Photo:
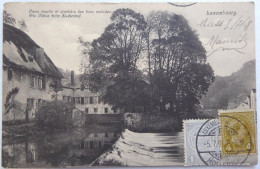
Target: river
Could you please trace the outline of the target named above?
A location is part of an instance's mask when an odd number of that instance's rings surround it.
[[[10,139],[2,146],[2,167],[22,167],[26,168],[35,167],[56,167],[77,166],[104,165],[117,165],[136,166],[147,165],[142,161],[147,160],[155,160],[153,164],[164,165],[181,165],[183,162],[183,157],[182,142],[178,133],[135,133],[128,130],[123,131],[119,125],[116,124],[112,125],[96,125],[88,126],[85,130],[80,129],[75,131],[49,134],[33,136],[26,138],[14,139]],[[114,156],[115,152],[116,152],[118,156]],[[106,163],[108,158],[110,163]],[[111,158],[114,159],[111,164]]]

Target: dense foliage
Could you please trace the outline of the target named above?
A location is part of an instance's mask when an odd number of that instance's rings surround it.
[[[197,34],[189,25],[187,21],[183,16],[163,11],[151,12],[146,19],[141,14],[129,9],[118,9],[111,15],[111,22],[106,28],[103,34],[91,43],[85,42],[80,38],[80,42],[85,48],[82,52],[85,57],[88,57],[89,63],[85,68],[85,72],[81,79],[93,91],[101,93],[104,101],[116,107],[124,108],[127,107],[129,112],[136,106],[150,107],[146,110],[154,110],[162,112],[167,111],[178,114],[177,112],[187,111],[187,106],[190,110],[194,105],[199,104],[199,100],[205,95],[209,87],[214,80],[214,73],[211,67],[206,61],[206,52],[199,39]]]
[[[61,129],[66,130],[73,125],[72,120],[72,114],[74,106],[71,104],[67,102],[63,101],[51,101],[53,102],[48,102],[42,105],[36,113],[35,119],[36,123],[40,128],[48,130],[55,130],[55,129],[59,130]]]

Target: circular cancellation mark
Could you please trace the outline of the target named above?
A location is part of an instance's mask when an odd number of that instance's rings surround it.
[[[205,122],[200,128],[197,134],[196,139],[196,150],[200,158],[205,165],[213,166],[218,165],[240,165],[244,163],[247,159],[249,155],[252,148],[250,147],[243,146],[246,138],[250,141],[250,145],[252,145],[251,137],[249,131],[245,125],[238,119],[234,117],[224,115],[219,117],[222,118],[222,121],[225,121],[224,128],[225,131],[221,131],[221,127],[220,123],[218,119],[210,119]],[[221,132],[224,132],[228,134],[224,147],[226,151],[231,152],[223,155],[222,151],[223,145],[222,147],[223,141],[221,138],[223,135],[221,137]],[[242,150],[236,150],[234,145],[238,144],[242,144],[242,147],[246,147]],[[240,136],[241,132],[244,134]]]

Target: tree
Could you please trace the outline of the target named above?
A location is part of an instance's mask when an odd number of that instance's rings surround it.
[[[60,81],[61,80],[55,80],[51,83],[49,83],[50,92],[52,92],[52,99],[53,97],[56,102],[58,98],[58,92],[63,90],[62,85]]]
[[[4,10],[3,13],[3,22],[7,24],[9,24],[13,26],[17,25],[16,24],[16,19],[14,17],[13,18],[11,14]]]
[[[91,43],[86,43],[82,44],[87,48],[83,52],[89,57],[90,62],[82,78],[93,92],[101,92],[104,101],[116,107],[124,108],[125,107],[132,107],[140,103],[137,98],[143,98],[142,104],[149,105],[151,111],[159,107],[159,111],[164,112],[168,111],[174,113],[178,119],[181,111],[187,111],[192,112],[194,105],[199,103],[200,98],[207,92],[208,88],[214,80],[214,73],[210,65],[207,63],[206,52],[199,39],[197,34],[189,25],[187,21],[183,16],[163,11],[151,12],[149,16],[145,20],[143,16],[129,9],[118,9],[111,15],[111,24],[108,25],[100,38],[96,39]],[[146,56],[148,76],[137,68],[137,63],[142,57],[140,56]],[[166,105],[170,105],[168,110],[166,110]],[[188,112],[188,117],[194,114]]]
[[[48,103],[42,105],[36,113],[35,116],[35,120],[37,125],[41,128],[46,130],[61,129],[68,130],[70,126],[72,126],[73,125],[72,114],[74,107],[72,104],[64,101],[53,101],[51,102],[46,102]]]
[[[10,91],[8,93],[6,97],[6,99],[4,105],[4,112],[3,114],[5,115],[9,113],[10,113],[10,112],[13,108],[17,108],[19,107],[18,104],[19,104],[16,100],[15,102],[15,98],[19,91],[19,88],[16,87],[14,88]],[[13,124],[15,121],[15,111],[13,112],[14,114]]]
[[[27,26],[24,20],[23,19],[18,21],[19,27],[22,31],[28,31],[27,28]]]
[[[153,12],[148,16],[149,34],[147,41],[148,51],[149,72],[151,72],[151,82],[153,85],[153,101],[156,105],[160,105],[162,111],[165,111],[165,105],[170,103],[170,111],[175,113],[178,117],[180,111],[184,111],[185,107],[193,107],[193,105],[199,103],[199,99],[205,94],[208,88],[212,83],[214,79],[214,73],[211,67],[206,62],[206,52],[200,41],[195,31],[191,28],[186,20],[183,16],[161,11]]]
[[[89,57],[90,63],[81,79],[89,86],[92,91],[101,93],[101,99],[105,102],[116,107],[124,108],[125,107],[133,107],[136,103],[135,97],[133,94],[137,89],[137,85],[142,78],[142,74],[137,67],[137,63],[141,56],[144,45],[144,32],[146,25],[145,19],[141,14],[137,13],[130,9],[119,9],[114,11],[111,17],[111,22],[105,29],[104,33],[97,39],[92,42],[90,48],[88,43],[83,44],[87,49],[87,56]]]
[[[26,24],[24,19],[18,20],[18,24],[17,21],[11,14],[4,10],[3,13],[3,23],[11,25],[18,28],[23,31],[28,31],[27,26],[27,24]]]

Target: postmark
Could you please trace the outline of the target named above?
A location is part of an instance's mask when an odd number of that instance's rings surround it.
[[[209,119],[202,124],[199,129],[196,136],[196,151],[198,155],[202,162],[206,165],[221,165],[221,136],[220,132],[221,132],[220,126],[219,119]]]

